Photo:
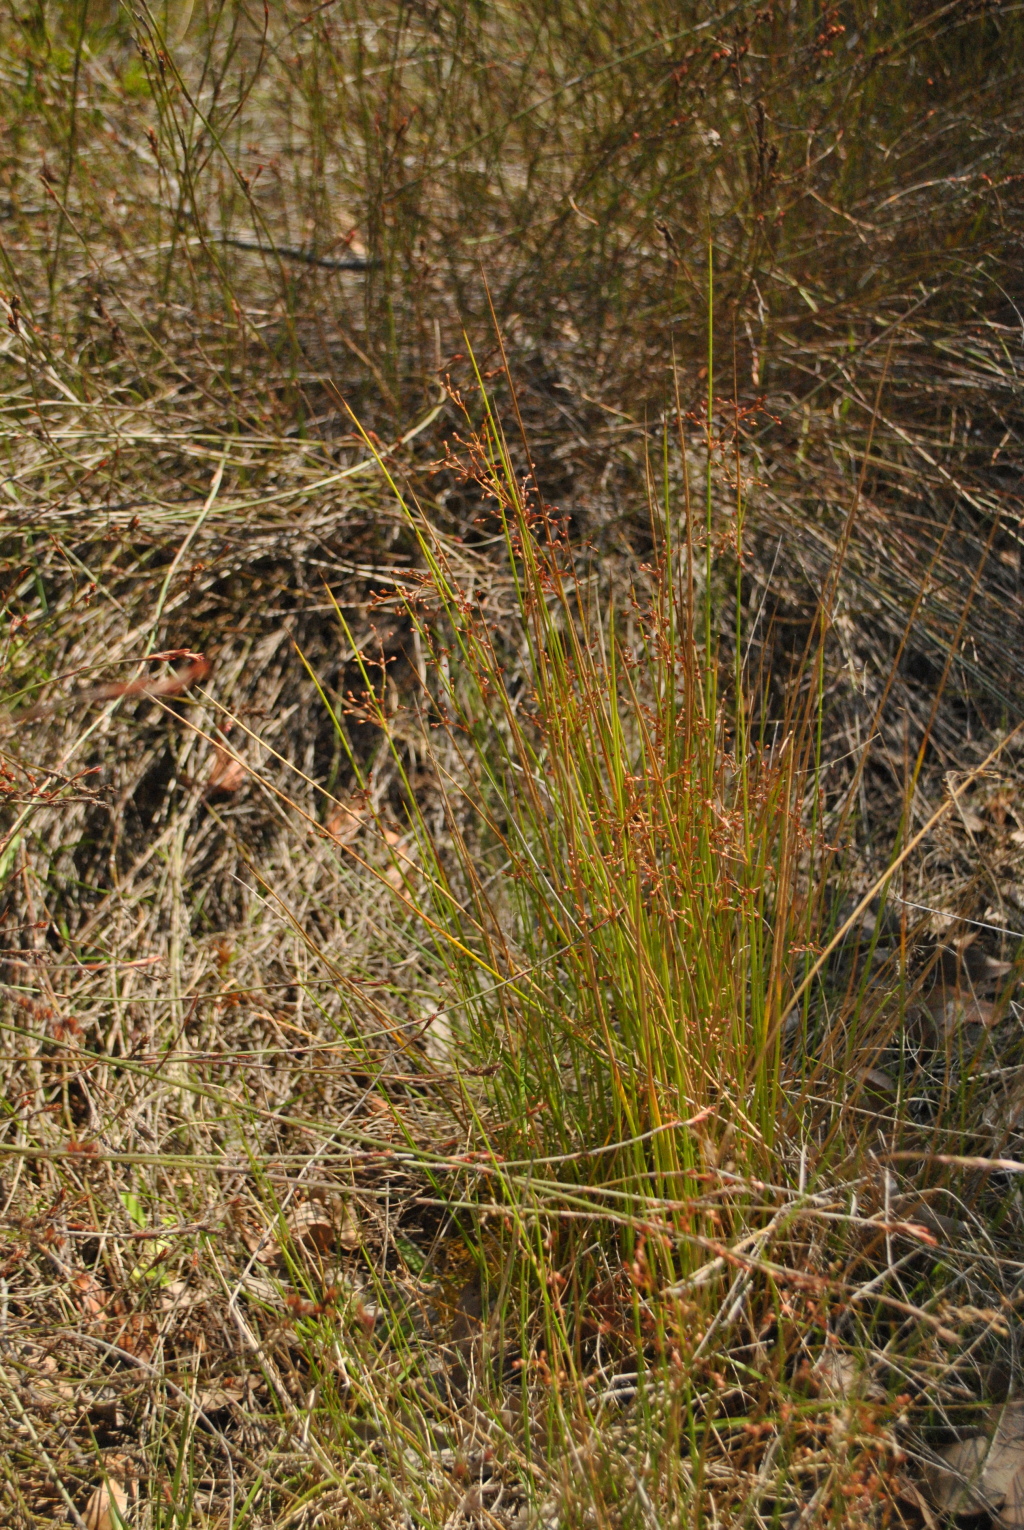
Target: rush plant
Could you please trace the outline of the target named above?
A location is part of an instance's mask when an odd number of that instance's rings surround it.
[[[481,494],[484,526],[503,543],[512,603],[492,601],[469,560],[453,557],[418,504],[391,481],[417,540],[423,574],[400,598],[418,659],[419,695],[396,715],[385,670],[377,682],[366,663],[354,709],[387,737],[417,849],[394,863],[400,899],[425,926],[440,1014],[487,1090],[477,1123],[495,1157],[533,1166],[586,1200],[630,1217],[657,1201],[665,1207],[673,1269],[703,1256],[686,1203],[709,1160],[723,1154],[762,1174],[787,1150],[781,1020],[807,962],[808,941],[829,913],[811,887],[822,852],[816,793],[814,696],[770,729],[743,662],[743,631],[720,633],[712,614],[742,533],[743,482],[734,470],[730,501],[718,495],[723,444],[707,421],[677,420],[679,435],[649,496],[654,555],[625,589],[604,578],[599,560],[575,547],[528,475],[518,474],[503,430],[485,397],[484,426],[468,433],[450,462]],[[416,782],[428,765],[442,810],[428,820]],[[693,463],[701,453],[711,469],[700,504],[689,493]]]

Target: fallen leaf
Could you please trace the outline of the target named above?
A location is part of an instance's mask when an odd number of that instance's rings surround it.
[[[290,1233],[296,1242],[321,1255],[327,1255],[334,1248],[337,1236],[335,1224],[328,1208],[317,1202],[307,1202],[293,1208],[287,1219]]]
[[[897,1092],[897,1086],[891,1076],[884,1070],[877,1068],[865,1068],[858,1075],[859,1081],[869,1093],[895,1096]]]
[[[200,1299],[198,1295],[189,1291],[188,1282],[180,1278],[168,1280],[162,1287],[160,1298],[160,1308],[165,1311],[180,1311],[195,1304]]]
[[[113,1477],[95,1489],[86,1506],[84,1517],[87,1530],[119,1530],[128,1524],[128,1494],[123,1484]]]
[[[938,1523],[931,1512],[931,1508],[926,1497],[922,1494],[917,1484],[904,1476],[896,1479],[895,1486],[895,1496],[912,1503],[920,1514],[928,1530],[938,1530]]]
[[[892,1232],[901,1233],[933,1247],[938,1247],[938,1240],[930,1227],[922,1223],[904,1221],[888,1224],[889,1228]]]
[[[340,1246],[347,1251],[351,1251],[358,1247],[361,1241],[361,1234],[358,1220],[351,1204],[344,1200],[336,1210],[337,1240]]]
[[[907,1222],[919,1224],[933,1234],[943,1237],[948,1241],[962,1241],[971,1236],[972,1230],[969,1224],[961,1219],[950,1217],[939,1212],[923,1200],[912,1197],[900,1197],[897,1202],[900,1212],[905,1218]]]
[[[244,1401],[246,1394],[246,1383],[244,1379],[230,1377],[226,1379],[223,1385],[216,1385],[202,1391],[198,1399],[200,1408],[208,1415],[240,1405]]]
[[[87,1272],[83,1272],[74,1276],[72,1282],[78,1304],[83,1312],[90,1316],[95,1316],[102,1312],[107,1300],[106,1294],[95,1276]]]
[[[985,1102],[982,1113],[982,1119],[985,1125],[991,1129],[1002,1139],[1009,1133],[1018,1129],[1024,1114],[1024,1078],[1019,1071],[1018,1076],[1012,1080],[1008,1088],[997,1088]]]
[[[402,833],[393,829],[384,829],[382,837],[393,853],[395,858],[383,872],[383,879],[396,890],[400,892],[406,881],[406,871],[416,869],[416,862],[409,853],[409,839]]]
[[[1024,1401],[1012,1400],[993,1410],[991,1415],[994,1425],[993,1441],[997,1445],[1002,1446],[1012,1443],[1024,1443]]]
[[[450,1063],[453,1051],[454,1041],[451,1025],[443,1010],[437,1005],[432,1004],[424,1009],[425,1022],[420,1033],[422,1046],[426,1054],[432,1061],[442,1064]]]
[[[150,656],[154,661],[180,657],[189,660],[185,668],[165,677],[144,676],[134,681],[109,683],[77,691],[63,699],[69,704],[80,704],[130,697],[143,694],[151,696],[175,696],[207,676],[212,668],[205,656],[185,649]],[[57,709],[62,703],[55,701],[33,706],[20,713],[17,721],[24,722],[48,715]]]
[[[332,1205],[311,1201],[294,1208],[288,1218],[289,1231],[296,1242],[321,1256],[326,1256],[340,1246],[348,1251],[356,1248],[360,1241],[359,1227],[353,1210],[348,1201],[338,1197]]]
[[[220,743],[215,742],[212,765],[206,784],[206,793],[231,794],[237,791],[246,778],[247,772],[244,766]]]
[[[928,1001],[927,1008],[937,1031],[947,1037],[963,1026],[978,1025],[989,1027],[995,1022],[998,1013],[997,1006],[990,1001],[980,999],[972,994],[943,989]]]
[[[934,1503],[944,1514],[989,1513],[991,1506],[981,1492],[981,1477],[989,1450],[989,1441],[980,1436],[953,1443],[937,1452],[945,1464],[929,1463],[924,1474]]]
[[[355,839],[369,817],[369,805],[363,797],[354,797],[339,801],[325,824],[328,833],[340,844],[345,845],[350,843]]]
[[[1002,1506],[1010,1485],[1024,1462],[1024,1455],[1016,1446],[1000,1447],[989,1441],[988,1453],[984,1460],[979,1481],[979,1485],[987,1501],[994,1507]]]
[[[982,978],[987,981],[994,982],[1000,978],[1006,976],[1014,970],[1014,963],[1010,961],[1002,961],[986,956],[982,973]]]
[[[1004,1499],[996,1523],[1005,1530],[1019,1530],[1024,1524],[1024,1466],[1018,1466],[1012,1477],[1006,1482]],[[1016,1458],[1020,1460],[1019,1451]]]
[[[953,1444],[939,1452],[947,1466],[929,1466],[926,1474],[935,1505],[943,1511],[955,1514],[986,1512],[994,1515],[996,1524],[1006,1530],[1024,1530],[1024,1403],[1013,1401],[993,1412],[994,1431],[990,1437],[979,1436]]]
[[[251,1256],[264,1265],[272,1264],[278,1256],[278,1252],[276,1242],[270,1234],[258,1231],[246,1225],[240,1232],[241,1240]]]
[[[28,1384],[28,1392],[34,1407],[42,1409],[58,1409],[62,1404],[75,1400],[75,1390],[68,1383],[52,1380],[44,1377]]]
[[[867,1373],[856,1357],[846,1352],[831,1350],[821,1356],[811,1373],[823,1392],[838,1398],[858,1397],[864,1399],[879,1400],[883,1395],[880,1389]]]
[[[988,1458],[985,1463],[982,1481],[985,1494],[999,1510],[997,1523],[1008,1530],[1024,1526],[1024,1403],[1014,1400],[994,1412],[995,1426]]]

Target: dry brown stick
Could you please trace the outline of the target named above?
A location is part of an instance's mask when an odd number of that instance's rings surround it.
[[[152,659],[176,657],[190,660],[187,667],[168,676],[160,677],[144,676],[129,682],[113,682],[84,689],[58,700],[33,706],[12,717],[6,714],[0,714],[0,723],[13,726],[52,714],[65,704],[71,706],[141,695],[156,697],[172,697],[178,695],[210,674],[211,663],[204,655],[185,650],[177,650],[167,655],[150,655]]]

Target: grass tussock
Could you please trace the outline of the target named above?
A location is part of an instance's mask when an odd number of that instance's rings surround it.
[[[4,511],[0,1036],[0,1496],[11,1525],[285,1527],[930,1526],[965,1513],[1019,1523],[1021,1049],[1018,992],[1024,814],[1019,806],[1020,22],[1013,5],[637,7],[413,5],[40,4],[0,11]]]

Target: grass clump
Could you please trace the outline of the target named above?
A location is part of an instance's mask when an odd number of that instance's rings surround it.
[[[806,740],[788,735],[772,750],[752,719],[741,656],[736,667],[743,689],[720,700],[718,646],[708,655],[697,581],[706,573],[691,517],[671,502],[655,505],[657,552],[638,585],[616,593],[587,552],[573,549],[532,483],[517,481],[503,436],[490,416],[485,435],[473,441],[463,468],[477,478],[488,513],[503,538],[511,603],[472,590],[419,507],[409,507],[425,570],[406,610],[424,662],[420,717],[443,732],[448,757],[423,733],[425,756],[434,759],[451,848],[440,859],[398,753],[420,843],[429,860],[429,909],[441,935],[442,988],[458,991],[459,1025],[484,1054],[498,1047],[496,1109],[523,1137],[517,1149],[571,1154],[588,1145],[651,1136],[640,1154],[604,1158],[609,1177],[682,1183],[694,1161],[693,1140],[671,1123],[722,1113],[749,1136],[754,1159],[770,1154],[778,1121],[781,996],[790,990],[796,940],[807,931]],[[377,725],[394,741],[397,732],[377,691]]]
[[[797,1117],[783,1087],[783,1010],[830,910],[812,881],[823,851],[812,826],[814,710],[770,748],[752,707],[741,650],[720,699],[720,649],[706,650],[709,566],[690,505],[651,502],[658,553],[617,609],[595,560],[572,548],[532,482],[516,478],[501,429],[490,412],[484,433],[469,440],[458,466],[477,482],[508,559],[504,600],[465,577],[418,505],[405,506],[421,549],[423,574],[401,599],[422,661],[421,688],[398,713],[367,671],[359,706],[388,740],[410,829],[409,849],[393,861],[397,896],[429,942],[420,967],[431,986],[429,1025],[465,1090],[472,1175],[460,1201],[439,1181],[441,1205],[496,1228],[483,1281],[490,1300],[476,1382],[486,1390],[489,1365],[501,1377],[513,1345],[525,1419],[546,1418],[546,1453],[562,1477],[559,1512],[571,1524],[640,1498],[663,1523],[684,1523],[697,1508],[707,1445],[706,1402],[674,1395],[694,1386],[702,1350],[712,1359],[759,1284],[759,1259],[731,1270],[722,1241],[740,1237],[763,1252],[791,1219],[750,1189],[798,1153]],[[633,1398],[658,1444],[649,1487],[623,1482],[610,1457],[608,1407]],[[757,1405],[741,1392],[729,1400],[737,1414]],[[771,1274],[754,1307],[771,1310]],[[423,769],[434,777],[424,803]]]

